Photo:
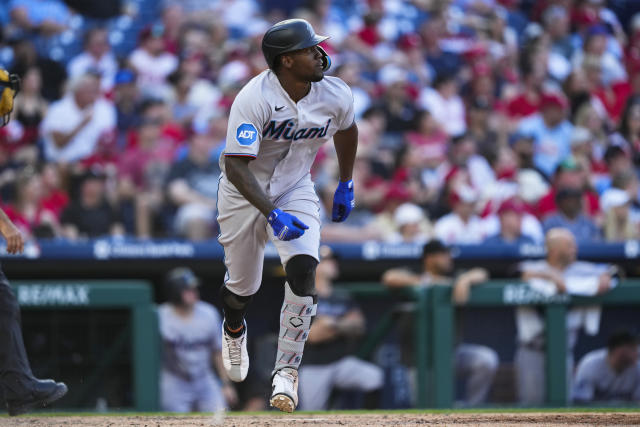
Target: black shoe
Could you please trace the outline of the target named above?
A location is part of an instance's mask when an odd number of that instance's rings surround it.
[[[68,390],[67,386],[61,382],[57,383],[52,380],[37,380],[33,385],[31,389],[26,395],[19,399],[7,400],[8,411],[10,416],[14,416],[26,413],[37,408],[42,408],[64,396]]]

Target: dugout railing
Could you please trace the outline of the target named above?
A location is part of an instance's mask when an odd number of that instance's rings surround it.
[[[417,373],[416,384],[416,407],[452,408],[454,401],[454,387],[455,375],[453,367],[455,332],[455,308],[451,296],[451,286],[420,287],[391,290],[378,283],[368,283],[339,284],[337,287],[360,299],[366,298],[392,300],[400,298],[415,301],[415,360]],[[567,341],[566,318],[568,306],[604,305],[621,306],[640,306],[640,280],[630,279],[622,282],[615,288],[602,295],[592,297],[574,296],[563,294],[547,296],[533,289],[523,282],[511,280],[494,280],[472,287],[468,301],[462,307],[540,306],[545,314],[546,364],[546,405],[554,407],[566,406],[568,402],[567,377]],[[359,355],[367,359],[393,326],[394,304],[380,316],[360,348]]]

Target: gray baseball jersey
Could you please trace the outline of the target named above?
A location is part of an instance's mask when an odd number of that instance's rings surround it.
[[[254,158],[249,167],[264,190],[270,197],[277,197],[293,187],[301,180],[309,177],[310,168],[320,147],[334,136],[336,131],[349,128],[354,123],[353,100],[350,88],[339,78],[327,76],[320,81],[312,83],[310,91],[305,97],[295,103],[281,86],[275,74],[270,70],[265,70],[249,82],[239,93],[233,103],[230,113],[226,143],[220,163],[224,178],[224,157],[230,155]]]
[[[320,235],[319,203],[310,174],[310,168],[320,147],[338,131],[348,129],[354,123],[353,100],[349,87],[339,78],[326,76],[321,81],[312,83],[309,93],[296,103],[288,95],[273,72],[266,70],[251,80],[238,94],[231,108],[225,148],[220,160],[221,174],[218,196],[218,222],[220,226],[219,242],[224,246],[227,271],[225,282],[227,288],[238,295],[251,295],[258,291],[262,277],[264,246],[271,239],[277,250],[283,265],[294,255],[308,255],[317,259]],[[264,216],[240,194],[225,176],[225,156],[241,156],[253,158],[248,167],[265,193],[279,209],[295,215],[309,227],[300,238],[289,241],[281,241],[275,238]]]
[[[573,400],[586,402],[591,401],[631,401],[640,402],[640,361],[620,373],[613,372],[607,361],[607,348],[591,351],[583,357],[578,366],[571,396]]]
[[[161,338],[163,343],[163,369],[164,369],[185,380],[194,380],[212,371],[212,353],[220,350],[221,334],[220,328],[221,318],[217,310],[211,305],[205,302],[200,301],[195,304],[192,317],[186,319],[178,316],[170,304],[166,303],[159,306],[159,322]]]

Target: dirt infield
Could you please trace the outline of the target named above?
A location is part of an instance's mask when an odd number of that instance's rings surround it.
[[[331,413],[321,414],[278,414],[252,415],[234,414],[226,417],[222,425],[235,427],[256,426],[373,426],[452,425],[459,426],[553,426],[618,425],[623,426],[640,425],[640,412],[587,412],[583,413],[573,412],[553,412],[545,413],[524,412],[520,413],[414,413],[382,413],[360,414]],[[4,427],[81,427],[118,427],[122,426],[135,427],[188,427],[216,425],[213,416],[134,415],[114,416],[25,416],[13,418],[0,417],[0,425]]]

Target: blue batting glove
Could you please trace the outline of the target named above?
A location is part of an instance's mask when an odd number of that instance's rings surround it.
[[[355,205],[353,185],[353,181],[351,180],[345,182],[340,181],[334,195],[332,214],[332,222],[342,222],[346,220]]]
[[[287,241],[301,237],[309,227],[306,225],[295,216],[276,208],[268,215],[268,221],[272,228],[275,236],[280,240]]]

